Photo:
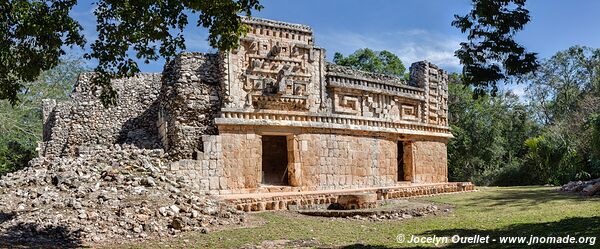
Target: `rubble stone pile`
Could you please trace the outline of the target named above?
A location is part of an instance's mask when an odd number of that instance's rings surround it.
[[[377,207],[354,209],[336,209],[337,206],[318,205],[311,208],[298,210],[298,213],[311,216],[316,216],[336,218],[343,218],[355,220],[381,221],[384,220],[399,220],[430,215],[438,215],[453,211],[451,205],[437,205],[432,203],[428,203],[409,200],[393,200],[381,201],[377,203]]]
[[[559,191],[580,193],[581,195],[592,196],[597,195],[595,196],[600,196],[600,178],[596,179],[587,181],[572,181],[567,184],[563,185],[560,189],[561,190]]]
[[[168,172],[168,166],[162,150],[139,149],[128,145],[116,145],[109,147],[98,146],[90,149],[78,157],[54,158],[36,158],[30,162],[29,168],[0,177],[0,247],[19,245],[39,245],[46,242],[59,243],[63,246],[75,246],[115,239],[127,239],[145,238],[150,236],[163,237],[175,235],[180,231],[197,230],[205,233],[219,226],[227,226],[244,223],[245,218],[244,214],[208,196],[194,193],[187,184]]]

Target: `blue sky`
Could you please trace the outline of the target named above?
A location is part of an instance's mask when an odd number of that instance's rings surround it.
[[[341,52],[346,55],[360,48],[368,47],[378,50],[388,50],[398,55],[407,66],[418,60],[428,60],[451,72],[460,70],[460,65],[453,54],[466,37],[450,24],[455,14],[467,14],[471,7],[471,0],[405,0],[401,1],[383,0],[260,0],[265,9],[259,12],[254,12],[253,16],[311,25],[314,31],[316,44],[326,49],[328,60],[332,59],[334,52]],[[600,48],[600,0],[528,0],[526,5],[530,12],[532,21],[517,35],[517,39],[530,51],[539,53],[541,58],[548,57],[573,45],[583,45]],[[80,1],[74,10],[73,15],[84,27],[84,32],[89,44],[96,36],[92,1]],[[187,51],[213,51],[206,42],[207,33],[205,29],[191,25],[185,30]],[[142,71],[157,72],[162,70],[162,62],[156,62],[146,65],[140,62]]]

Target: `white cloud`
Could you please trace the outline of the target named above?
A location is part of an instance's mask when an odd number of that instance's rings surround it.
[[[184,34],[185,42],[187,51],[198,52],[216,52],[216,50],[209,45],[207,33],[203,30],[198,30],[198,27],[194,27],[187,30]]]
[[[362,34],[340,31],[319,33],[315,34],[317,40],[317,44],[327,49],[331,56],[334,52],[341,52],[346,55],[351,53],[360,48],[370,48],[376,50],[387,50],[398,55],[403,62],[407,66],[416,61],[427,60],[449,71],[460,71],[461,67],[459,61],[454,55],[454,51],[460,47],[461,39],[456,36],[452,36],[420,29],[411,29],[391,32],[368,34]]]

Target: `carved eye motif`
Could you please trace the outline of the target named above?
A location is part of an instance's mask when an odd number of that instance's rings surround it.
[[[252,60],[251,67],[254,68],[260,68],[262,65],[262,61],[258,60]]]
[[[272,47],[270,52],[270,56],[278,56],[281,52],[281,46],[280,46],[277,44]]]

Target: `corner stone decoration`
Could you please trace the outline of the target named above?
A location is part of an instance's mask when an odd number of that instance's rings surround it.
[[[351,189],[413,187],[439,184],[439,188],[429,188],[421,194],[473,189],[471,184],[447,183],[447,160],[446,143],[451,136],[447,121],[447,73],[429,62],[415,62],[410,68],[410,80],[355,70],[325,62],[325,50],[314,45],[313,31],[309,26],[245,17],[243,21],[251,27],[249,33],[239,41],[241,45],[237,50],[215,54],[183,53],[166,64],[162,73],[144,74],[112,82],[120,97],[117,106],[104,109],[90,84],[91,74],[81,74],[69,101],[44,100],[44,139],[39,148],[40,157],[77,157],[96,153],[101,148],[125,144],[144,150],[161,151],[159,157],[169,159],[161,166],[200,193],[225,195],[282,191],[317,191]],[[390,189],[389,193],[405,192]]]

